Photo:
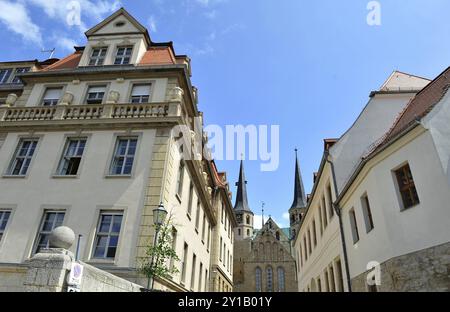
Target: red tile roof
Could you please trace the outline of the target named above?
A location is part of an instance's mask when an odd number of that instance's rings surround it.
[[[66,69],[72,69],[77,67],[81,58],[82,54],[82,51],[78,51],[56,62],[51,65],[44,68],[43,71],[57,70]]]
[[[146,51],[139,64],[140,65],[156,65],[171,64],[175,64],[178,62],[177,61],[170,48],[171,47],[152,47],[147,51]]]
[[[414,121],[419,120],[428,114],[433,108],[444,96],[450,86],[450,66],[416,95],[399,115],[391,128],[380,140],[376,142],[371,150],[364,159],[376,152],[382,147],[391,141],[395,137],[410,126]]]

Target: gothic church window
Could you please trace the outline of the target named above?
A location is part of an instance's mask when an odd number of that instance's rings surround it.
[[[273,290],[273,270],[271,266],[267,267],[267,282],[266,291],[268,292],[272,292]]]
[[[278,271],[278,291],[281,292],[285,292],[285,272],[284,268],[280,267],[276,270]]]
[[[262,271],[258,266],[255,271],[256,285],[256,292],[262,292]]]

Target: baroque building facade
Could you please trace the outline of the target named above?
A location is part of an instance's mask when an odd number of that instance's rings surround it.
[[[87,42],[84,47],[75,47],[75,52],[60,60],[0,63],[0,95],[1,101],[0,112],[0,290],[13,289],[23,278],[23,264],[42,249],[49,247],[49,233],[61,224],[70,227],[81,239],[79,245],[71,249],[82,261],[142,285],[148,284],[137,271],[154,239],[153,211],[161,202],[172,217],[173,247],[181,261],[168,264],[177,268],[180,273],[168,278],[156,278],[155,288],[170,291],[232,291],[233,230],[237,224],[232,208],[226,175],[218,171],[214,162],[197,156],[196,151],[203,151],[208,138],[203,131],[202,114],[198,109],[197,89],[191,84],[190,58],[176,54],[172,43],[157,43],[152,41],[148,31],[123,8],[86,32]],[[183,157],[191,152],[193,144],[195,157]],[[182,134],[180,126],[188,132]],[[194,143],[186,138],[195,138]]]

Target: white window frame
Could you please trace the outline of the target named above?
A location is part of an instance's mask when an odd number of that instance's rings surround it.
[[[127,65],[131,63],[131,60],[133,55],[133,51],[134,47],[130,45],[131,46],[118,46],[116,50],[114,61],[114,65]],[[124,49],[124,52],[121,54],[119,54],[120,49]],[[130,51],[130,52],[128,55],[127,52]],[[128,58],[128,61],[125,60]],[[118,61],[119,59],[119,63]]]
[[[100,211],[98,219],[94,241],[92,253],[92,259],[101,260],[115,260],[117,256],[119,248],[120,242],[120,235],[122,231],[124,220],[124,211],[120,210],[121,211],[108,211]],[[103,254],[104,255],[100,257],[96,255],[99,239],[102,237],[107,237],[107,240]],[[111,216],[112,218],[109,227],[108,232],[100,232],[101,224],[104,216]],[[110,245],[111,237],[117,237],[117,245],[115,246],[116,250],[114,256],[115,257],[108,257],[108,250],[111,246]],[[112,232],[115,217],[121,217],[120,224],[119,232]]]
[[[10,78],[13,71],[13,68],[3,68],[5,69],[0,69],[0,84],[7,84]]]
[[[17,84],[21,84],[22,82],[20,78],[15,75],[19,74],[26,73],[30,71],[32,69],[29,67],[19,67],[21,68],[16,68],[14,71],[14,77],[11,82],[12,83]]]
[[[56,228],[60,226],[64,225],[64,221],[66,213],[66,210],[44,210],[44,212],[39,225],[39,229],[37,234],[35,240],[33,247],[32,256],[40,251],[40,247],[39,248],[41,237],[45,235],[49,237],[52,231]],[[44,230],[44,226],[47,219],[47,216],[51,214],[55,214],[56,216],[53,221],[51,230]],[[61,214],[62,215],[62,219],[60,223],[58,225],[58,218]],[[45,247],[41,247],[42,248],[48,248],[49,246],[49,240],[48,240]]]
[[[105,98],[105,96],[107,92],[107,85],[89,85],[86,92],[86,101],[85,99],[86,104],[93,105],[97,105],[102,104]],[[102,88],[104,89],[103,92],[99,91],[93,92],[90,90],[98,88]],[[96,96],[91,98],[90,98],[90,94],[92,94]],[[91,101],[91,103],[88,102]]]
[[[139,141],[139,136],[117,136],[110,165],[109,174],[111,176],[131,176],[133,172]],[[118,154],[119,150],[120,142],[127,140],[125,154]],[[123,159],[122,162],[120,173],[115,173],[115,163],[121,159]],[[125,173],[126,163],[129,158],[132,158],[131,168],[129,173]],[[129,154],[130,144],[131,141],[136,141],[135,149],[133,155]]]
[[[86,146],[88,138],[86,137],[70,137],[66,139],[66,140],[62,156],[61,156],[57,171],[57,176],[77,176],[80,170],[82,160]],[[69,166],[72,159],[77,159],[79,160],[77,169],[75,174],[68,174],[67,171]],[[68,152],[72,152],[69,149],[72,142],[76,142],[75,151],[74,149],[73,154]],[[79,154],[80,150],[82,148],[81,154]],[[67,167],[64,171],[64,169],[67,165]],[[85,142],[82,144],[83,140]]]
[[[13,176],[22,177],[26,176],[31,166],[32,161],[39,143],[39,138],[21,138],[18,143],[14,154],[7,171],[7,176]],[[31,144],[26,150],[25,155],[20,155],[20,151],[21,151],[25,142],[31,142]],[[18,160],[22,160],[20,167],[19,172],[15,174],[14,171],[17,164]],[[34,142],[34,148],[30,149]],[[25,167],[25,172],[24,170]]]
[[[104,61],[105,61],[108,49],[107,47],[94,47],[96,48],[92,48],[88,64],[88,66],[100,66],[104,65]],[[94,56],[95,51],[99,51],[98,55]],[[91,64],[93,60],[94,62],[95,63]],[[102,53],[102,52],[104,52],[103,56]]]
[[[3,238],[9,223],[12,215],[12,211],[9,209],[0,209],[0,243],[2,242]],[[4,228],[3,226],[4,223]]]
[[[150,101],[152,90],[152,84],[150,83],[136,83],[132,85],[130,97],[130,103],[137,104],[151,103],[150,102]],[[136,91],[137,87],[138,89],[139,87],[148,89],[148,93],[146,95],[145,93]]]

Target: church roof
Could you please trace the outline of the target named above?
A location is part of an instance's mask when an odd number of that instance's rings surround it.
[[[248,204],[247,191],[246,185],[247,183],[244,172],[243,161],[241,160],[239,177],[239,181],[236,184],[237,188],[236,202],[234,207],[235,211],[243,211],[252,212]]]
[[[295,176],[294,197],[294,199],[292,205],[290,209],[303,208],[305,208],[307,204],[305,192],[300,170],[299,161],[298,163],[297,149],[296,152],[296,159]]]

